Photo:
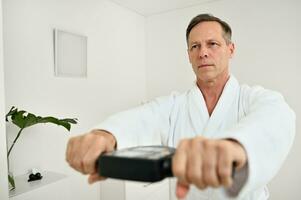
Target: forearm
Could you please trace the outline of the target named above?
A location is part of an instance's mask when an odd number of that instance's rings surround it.
[[[170,96],[157,99],[151,102],[141,106],[125,111],[112,115],[100,124],[95,127],[97,129],[101,129],[112,133],[118,142],[117,149],[133,146],[142,145],[158,145],[163,143],[162,138],[167,138],[169,127],[169,118],[171,110],[173,103],[173,96]]]
[[[294,138],[295,130],[295,116],[293,112],[284,101],[281,95],[271,92],[264,91],[257,97],[250,98],[250,101],[246,111],[246,116],[241,119],[238,124],[224,132],[222,137],[231,138],[238,141],[243,146],[246,151],[248,160],[248,165],[243,171],[238,174],[236,182],[236,187],[232,189],[230,193],[242,195],[247,192],[253,191],[266,185],[277,173],[285,159],[291,147]]]

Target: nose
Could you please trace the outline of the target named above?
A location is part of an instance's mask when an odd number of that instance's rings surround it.
[[[199,51],[199,57],[202,58],[207,58],[208,56],[208,49],[205,47],[201,47]]]

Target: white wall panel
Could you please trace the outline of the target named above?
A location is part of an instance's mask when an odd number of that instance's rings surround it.
[[[7,200],[8,198],[8,188],[7,171],[6,144],[5,123],[4,117],[5,115],[5,108],[4,99],[5,101],[4,94],[4,85],[3,56],[3,42],[2,17],[2,0],[0,0],[0,117],[1,115],[0,122],[0,173],[0,178],[1,176],[0,183],[0,189],[1,187],[0,194],[0,199],[3,200]]]

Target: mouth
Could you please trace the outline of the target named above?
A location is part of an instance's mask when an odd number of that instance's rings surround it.
[[[198,68],[202,68],[214,66],[213,64],[202,64],[198,66]]]

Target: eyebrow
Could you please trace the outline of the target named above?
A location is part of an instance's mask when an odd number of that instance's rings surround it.
[[[209,39],[205,41],[206,43],[209,42],[215,42],[220,43],[220,41],[215,39]],[[190,42],[189,45],[197,44],[201,44],[201,42],[197,41],[192,41],[194,42]]]

